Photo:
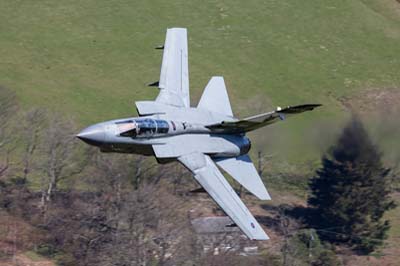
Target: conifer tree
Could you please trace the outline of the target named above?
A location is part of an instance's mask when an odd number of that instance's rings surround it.
[[[336,144],[322,157],[322,167],[317,171],[317,175],[309,181],[311,195],[308,200],[309,205],[315,208],[316,225],[321,228],[320,233],[323,238],[336,242],[343,242],[360,251],[368,253],[372,251],[381,244],[386,237],[386,233],[389,228],[389,221],[382,219],[384,212],[396,206],[390,197],[390,169],[384,167],[381,159],[382,155],[372,142],[361,122],[357,117],[353,117],[344,129]]]

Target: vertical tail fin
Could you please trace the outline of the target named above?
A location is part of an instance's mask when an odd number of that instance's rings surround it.
[[[229,116],[233,116],[232,110],[223,77],[212,77],[205,88],[198,105],[197,108],[207,110],[212,112],[221,113]]]

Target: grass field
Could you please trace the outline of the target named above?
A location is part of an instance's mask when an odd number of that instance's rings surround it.
[[[305,103],[323,103],[323,108],[252,133],[254,152],[261,148],[265,154],[273,157],[267,167],[268,171],[275,169],[294,173],[314,170],[321,155],[349,115],[342,104],[343,97],[358,98],[358,104],[362,107],[364,92],[370,89],[400,88],[400,3],[396,0],[330,0],[310,1],[288,0],[240,0],[172,1],[82,0],[53,1],[49,0],[0,0],[0,85],[15,90],[22,108],[41,107],[73,117],[81,128],[103,120],[136,115],[134,100],[152,100],[158,93],[157,89],[146,87],[148,83],[158,81],[162,54],[152,48],[164,43],[166,27],[187,27],[189,36],[189,62],[192,105],[196,105],[204,87],[212,75],[221,75],[225,77],[234,111],[239,117],[270,110],[275,107]],[[393,221],[386,253],[397,255],[399,250],[398,240],[400,236],[399,212],[399,208],[387,214]],[[398,139],[399,127],[393,128],[392,133],[384,135],[386,149],[393,155],[398,160],[399,143]],[[282,183],[272,184],[272,191],[289,190],[290,185],[285,179]],[[391,104],[398,104],[399,99]]]
[[[112,0],[58,1],[9,1],[1,0],[0,5],[0,85],[15,90],[24,108],[39,106],[73,116],[81,126],[113,118],[135,115],[134,101],[152,99],[158,94],[157,89],[145,87],[145,84],[158,80],[162,52],[152,49],[164,42],[166,28],[176,26],[189,28],[189,56],[192,105],[196,104],[204,87],[212,75],[223,75],[227,83],[234,109],[239,116],[268,110],[272,107],[303,103],[323,103],[324,107],[316,111],[258,133],[255,142],[272,150],[290,162],[299,163],[318,159],[320,149],[315,144],[321,133],[310,130],[316,125],[334,127],[348,116],[338,100],[341,96],[358,95],[363,89],[372,88],[400,87],[400,4],[394,0],[297,1],[293,0],[205,1],[116,1]],[[274,140],[266,143],[265,135]]]

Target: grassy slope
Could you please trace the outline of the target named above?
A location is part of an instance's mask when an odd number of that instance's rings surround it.
[[[297,1],[293,0],[205,1],[117,1],[113,0],[59,1],[4,1],[0,2],[2,13],[0,20],[0,85],[15,89],[24,106],[44,106],[57,111],[73,115],[82,126],[99,121],[135,114],[134,100],[153,99],[157,93],[156,89],[146,88],[145,84],[158,79],[162,53],[151,48],[164,42],[166,27],[181,26],[189,28],[190,77],[192,100],[195,104],[211,75],[224,75],[228,85],[234,108],[241,116],[255,112],[254,103],[261,98],[266,108],[261,108],[262,103],[258,103],[259,109],[268,110],[270,106],[317,102],[325,104],[324,108],[261,132],[257,135],[270,134],[275,140],[267,143],[284,158],[289,158],[289,162],[298,163],[317,158],[318,150],[315,143],[319,133],[309,131],[316,124],[326,125],[326,120],[341,121],[346,116],[337,100],[341,96],[357,93],[366,87],[400,87],[400,10],[395,0],[383,0]],[[256,143],[266,144],[263,137],[258,137]],[[303,135],[312,135],[311,140]]]
[[[379,87],[400,87],[400,6],[395,0],[343,0],[299,1],[295,0],[201,1],[133,1],[99,0],[39,1],[19,0],[12,1],[0,0],[0,85],[15,89],[24,107],[43,106],[59,112],[72,114],[82,126],[99,121],[135,114],[133,101],[155,98],[157,90],[146,88],[145,84],[158,79],[162,53],[151,48],[164,42],[166,27],[180,26],[189,28],[190,77],[192,100],[195,104],[211,75],[224,75],[227,82],[234,108],[241,116],[268,109],[272,106],[312,102],[323,103],[325,108],[259,132],[255,142],[272,150],[279,157],[288,159],[296,167],[310,159],[317,160],[319,152],[319,140],[330,134],[336,121],[342,121],[346,116],[337,100],[341,96],[359,94],[364,88]],[[390,241],[392,246],[398,236],[398,219],[394,218]],[[276,161],[279,168],[289,167]],[[317,124],[319,128],[310,131]]]

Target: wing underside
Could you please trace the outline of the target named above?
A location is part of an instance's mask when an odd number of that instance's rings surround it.
[[[210,157],[201,153],[193,153],[181,156],[178,159],[182,164],[192,172],[196,180],[233,221],[250,239],[257,240],[266,240],[270,238],[267,235],[245,205],[243,203],[213,162]]]
[[[190,107],[189,84],[188,59],[187,32],[185,28],[172,28],[167,30],[166,38],[164,48],[159,84],[160,92],[156,100],[158,102],[174,106],[183,107]]]

